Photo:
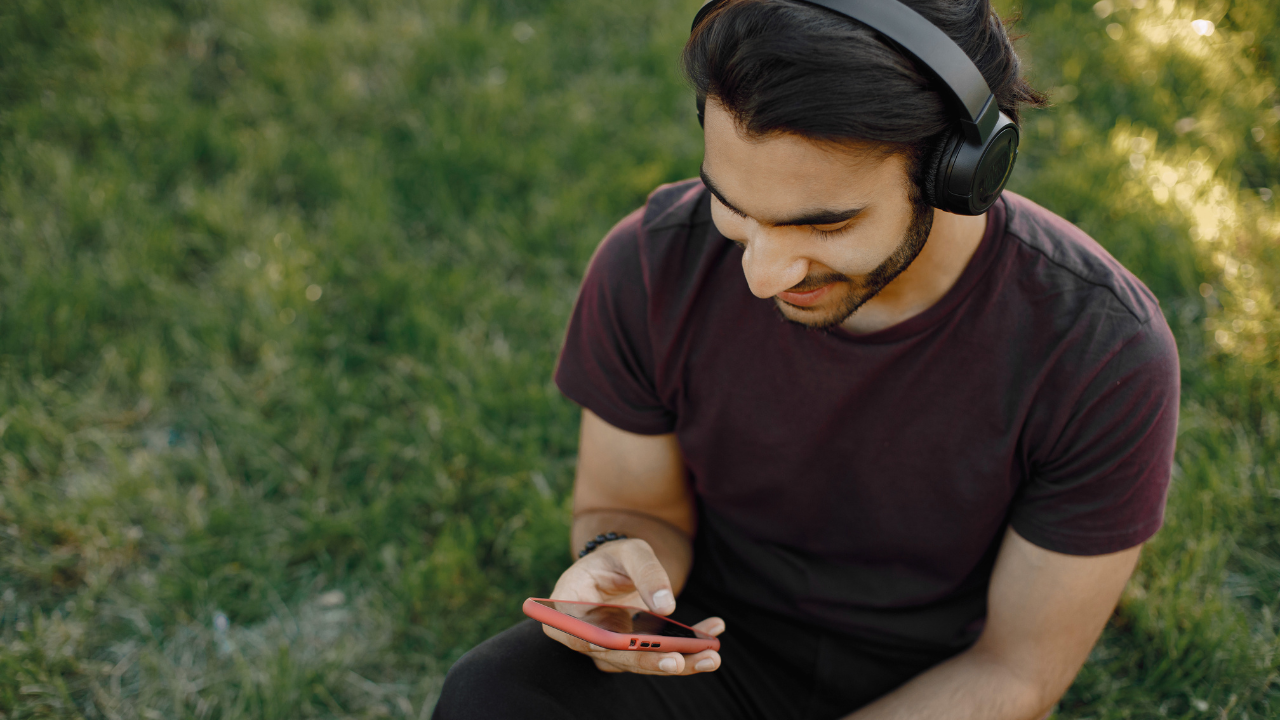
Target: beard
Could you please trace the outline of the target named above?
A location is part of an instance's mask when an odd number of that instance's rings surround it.
[[[913,187],[909,198],[911,205],[911,218],[900,242],[888,258],[866,275],[854,278],[837,272],[809,276],[789,290],[799,292],[811,291],[832,283],[844,283],[850,289],[833,309],[821,309],[795,306],[775,297],[775,307],[784,320],[810,328],[827,329],[842,323],[895,279],[915,260],[923,249],[930,233],[934,216],[933,208],[924,201],[919,189]],[[789,317],[783,307],[806,313],[803,318]]]

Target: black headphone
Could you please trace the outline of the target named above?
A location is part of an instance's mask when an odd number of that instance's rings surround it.
[[[986,211],[1000,195],[1016,161],[1020,135],[1017,125],[1000,110],[992,92],[975,64],[956,43],[930,21],[897,0],[799,0],[835,12],[867,25],[928,67],[937,77],[960,111],[958,126],[940,134],[932,150],[924,159],[922,187],[926,201],[935,208],[961,215],[977,215]],[[711,0],[700,9],[693,22],[691,32],[696,30],[703,20],[729,0]],[[705,97],[698,97],[698,121],[703,122]]]

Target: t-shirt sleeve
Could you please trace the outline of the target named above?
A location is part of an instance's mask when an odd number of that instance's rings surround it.
[[[1124,342],[1096,362],[1083,364],[1086,379],[1065,412],[1052,441],[1032,458],[1030,479],[1022,488],[1012,507],[1011,525],[1024,539],[1047,549],[1072,555],[1099,555],[1127,549],[1147,541],[1161,527],[1172,466],[1178,415],[1180,376],[1176,344],[1159,311]]]
[[[638,434],[654,435],[673,432],[676,417],[661,401],[655,385],[653,345],[649,324],[649,296],[641,253],[643,208],[626,217],[606,236],[591,260],[572,314],[555,373],[555,382],[564,395],[615,427]]]

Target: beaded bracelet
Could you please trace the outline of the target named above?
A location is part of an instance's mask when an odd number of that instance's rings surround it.
[[[578,553],[578,557],[581,558],[588,554],[600,546],[607,542],[627,538],[626,534],[621,534],[613,532],[597,535],[594,539],[588,542],[583,550]]]

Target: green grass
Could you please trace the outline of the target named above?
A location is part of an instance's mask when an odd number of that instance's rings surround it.
[[[426,717],[448,665],[470,646],[519,617],[518,600],[549,588],[564,565],[577,414],[549,379],[581,270],[600,236],[659,183],[695,174],[702,143],[675,61],[697,1],[437,0],[10,0],[0,5],[0,712],[6,717]],[[1025,0],[1023,46],[1036,83],[1055,92],[1057,107],[1032,115],[1014,187],[1092,232],[1159,293],[1184,353],[1184,405],[1168,524],[1150,546],[1106,636],[1059,709],[1060,718],[1262,718],[1280,716],[1280,333],[1275,200],[1280,168],[1274,62],[1280,55],[1280,14],[1262,0],[1192,4],[1149,0],[1143,6]],[[1216,34],[1159,40],[1160,27],[1186,28],[1193,17],[1213,19]]]

